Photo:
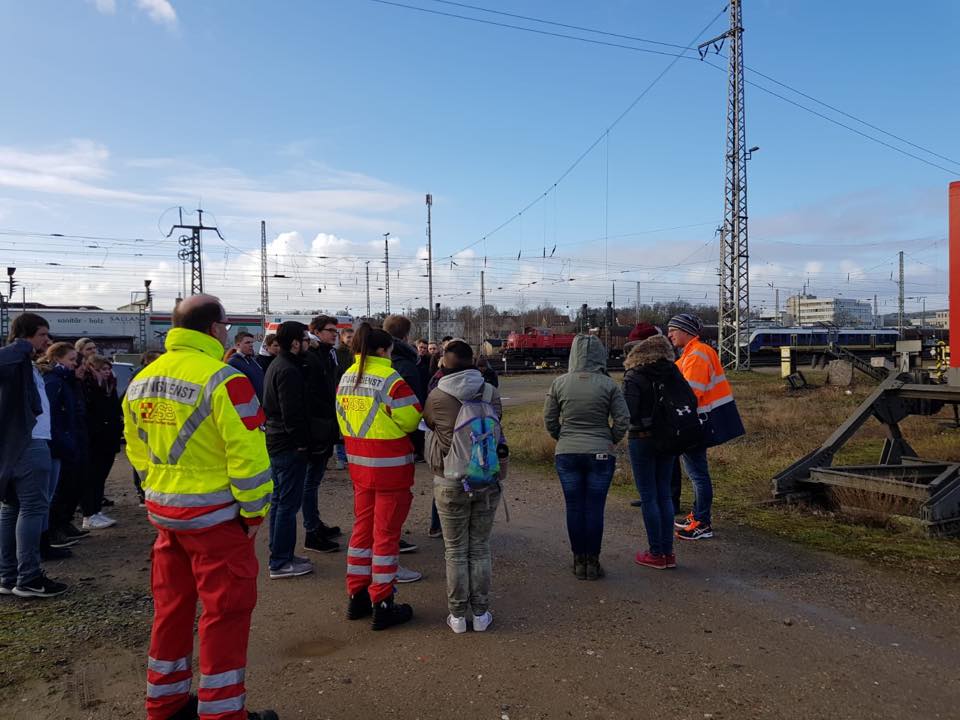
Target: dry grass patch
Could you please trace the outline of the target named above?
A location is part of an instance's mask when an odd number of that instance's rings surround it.
[[[834,497],[839,511],[817,507],[770,507],[773,476],[807,453],[817,448],[874,389],[874,383],[860,380],[850,388],[819,387],[802,391],[790,391],[775,374],[749,373],[730,376],[748,435],[709,452],[715,484],[715,500],[720,524],[734,522],[760,528],[816,548],[960,579],[960,540],[927,539],[913,523],[899,522],[898,516],[914,514],[899,498],[880,497],[852,491],[836,491]],[[518,462],[543,468],[553,467],[553,442],[544,431],[540,404],[530,404],[507,409],[504,420],[512,455]],[[948,427],[953,412],[947,408],[937,417],[909,417],[901,425],[905,436],[922,458],[960,461],[960,431]],[[835,466],[878,462],[885,435],[880,424],[870,419],[835,459]],[[615,483],[624,493],[633,492],[628,462],[620,462]],[[824,373],[804,371],[811,383],[822,385]],[[684,498],[690,498],[689,487],[684,487]]]

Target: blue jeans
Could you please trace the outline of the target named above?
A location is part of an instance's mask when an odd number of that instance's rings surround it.
[[[51,458],[51,466],[48,499],[48,506],[52,501],[55,494],[58,483],[61,464],[61,460],[53,458]],[[50,524],[50,513],[48,511],[43,520],[42,531],[48,532]]]
[[[40,564],[40,541],[44,520],[48,514],[50,500],[49,496],[51,459],[48,441],[35,439],[30,441],[15,465],[6,490],[6,496],[0,508],[0,580],[6,585],[14,584],[22,586],[36,579],[42,572]]]
[[[706,446],[684,453],[681,457],[681,461],[693,487],[694,494],[693,515],[695,520],[707,525],[711,525],[711,511],[713,496],[712,484],[709,472]]]
[[[270,554],[269,565],[270,570],[277,570],[293,560],[297,537],[297,514],[303,503],[305,480],[308,459],[305,453],[289,450],[270,457],[274,480],[274,489],[269,515],[270,520],[269,537]]]
[[[599,459],[596,454],[557,454],[554,460],[565,498],[567,527],[572,552],[576,555],[600,555],[604,523],[604,514],[606,499],[615,468],[615,456],[607,453],[604,459]]]
[[[341,443],[334,446],[335,451],[337,460],[345,466],[346,466],[347,462],[347,457],[345,447],[345,445]]]
[[[649,438],[629,439],[629,451],[635,482],[642,501],[642,511],[650,552],[657,555],[672,555],[674,531],[673,521],[674,511],[672,496],[672,482],[674,471],[675,456],[661,455],[655,452],[653,440]]]
[[[329,451],[319,455],[311,455],[306,468],[302,505],[303,525],[305,531],[309,533],[319,530],[321,522],[318,506],[319,488],[324,475],[331,453]]]

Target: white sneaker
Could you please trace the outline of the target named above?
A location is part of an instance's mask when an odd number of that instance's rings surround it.
[[[109,523],[109,526],[115,525],[117,521],[114,519],[106,515],[102,511],[96,514],[100,519]]]
[[[396,582],[401,583],[410,583],[418,581],[422,578],[422,573],[399,566],[396,573]]]
[[[465,617],[456,617],[451,614],[447,616],[447,624],[455,634],[461,634],[467,632],[467,623]]]
[[[83,518],[82,525],[82,529],[87,530],[92,530],[109,528],[115,524],[114,520],[102,516],[99,513],[94,515]]]
[[[492,614],[489,610],[479,616],[473,615],[473,628],[474,632],[483,632],[487,630],[494,620]]]

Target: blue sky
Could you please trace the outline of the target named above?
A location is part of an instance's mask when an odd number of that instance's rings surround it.
[[[614,281],[620,298],[667,299],[716,302],[716,226],[722,217],[726,74],[694,59],[681,59],[555,190],[496,234],[476,242],[546,190],[674,58],[503,28],[361,0],[274,3],[159,0],[40,0],[6,4],[0,30],[0,57],[6,73],[7,112],[0,116],[0,232],[0,249],[34,301],[120,304],[150,276],[161,308],[181,289],[176,241],[164,239],[173,206],[206,207],[229,243],[205,239],[205,284],[237,311],[258,306],[259,220],[267,220],[271,261],[272,309],[313,308],[363,310],[363,267],[370,260],[374,310],[382,308],[382,233],[392,232],[392,307],[425,304],[423,194],[434,195],[434,247],[438,301],[451,305],[479,302],[479,271],[485,267],[489,301],[503,307],[605,302]],[[761,147],[750,162],[751,260],[754,304],[771,306],[774,286],[785,296],[808,281],[811,293],[880,299],[882,311],[895,310],[897,250],[907,251],[907,296],[926,296],[928,308],[946,306],[946,185],[960,176],[960,165],[917,150],[755,77],[771,89],[953,171],[934,169],[748,86],[747,143]],[[941,155],[960,160],[955,66],[949,52],[960,29],[960,5],[938,0],[904,10],[902,3],[745,0],[745,60],[749,66]],[[723,2],[473,0],[476,6],[684,45],[724,8]],[[640,47],[655,46],[523,21],[428,0],[397,0],[403,4]],[[721,14],[700,39],[724,32],[727,17]],[[114,239],[24,237],[24,232]]]

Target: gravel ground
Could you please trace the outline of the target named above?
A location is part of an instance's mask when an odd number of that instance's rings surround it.
[[[263,570],[250,645],[248,693],[252,708],[271,706],[284,718],[535,718],[887,718],[960,718],[960,594],[956,585],[891,572],[813,552],[717,520],[716,539],[678,547],[679,570],[657,571],[637,567],[631,562],[643,532],[639,511],[613,496],[608,505],[604,555],[607,577],[599,582],[577,581],[570,572],[562,500],[555,478],[515,472],[507,488],[511,522],[500,511],[494,531],[493,627],[485,634],[454,635],[446,628],[442,541],[426,538],[430,479],[421,465],[406,537],[421,546],[401,562],[426,574],[422,582],[401,587],[401,600],[414,604],[415,618],[409,625],[380,634],[344,619],[344,553],[314,556],[316,573],[302,578],[270,582]],[[41,602],[0,597],[0,691],[5,717],[35,720],[42,718],[142,718],[143,667],[150,616],[149,548],[153,533],[129,485],[130,467],[120,458],[108,485],[119,524],[81,542],[73,559],[48,567],[50,574],[75,584],[63,598]],[[352,494],[345,472],[330,472],[322,490],[324,520],[348,527]],[[265,561],[266,533],[260,533],[257,550]]]

